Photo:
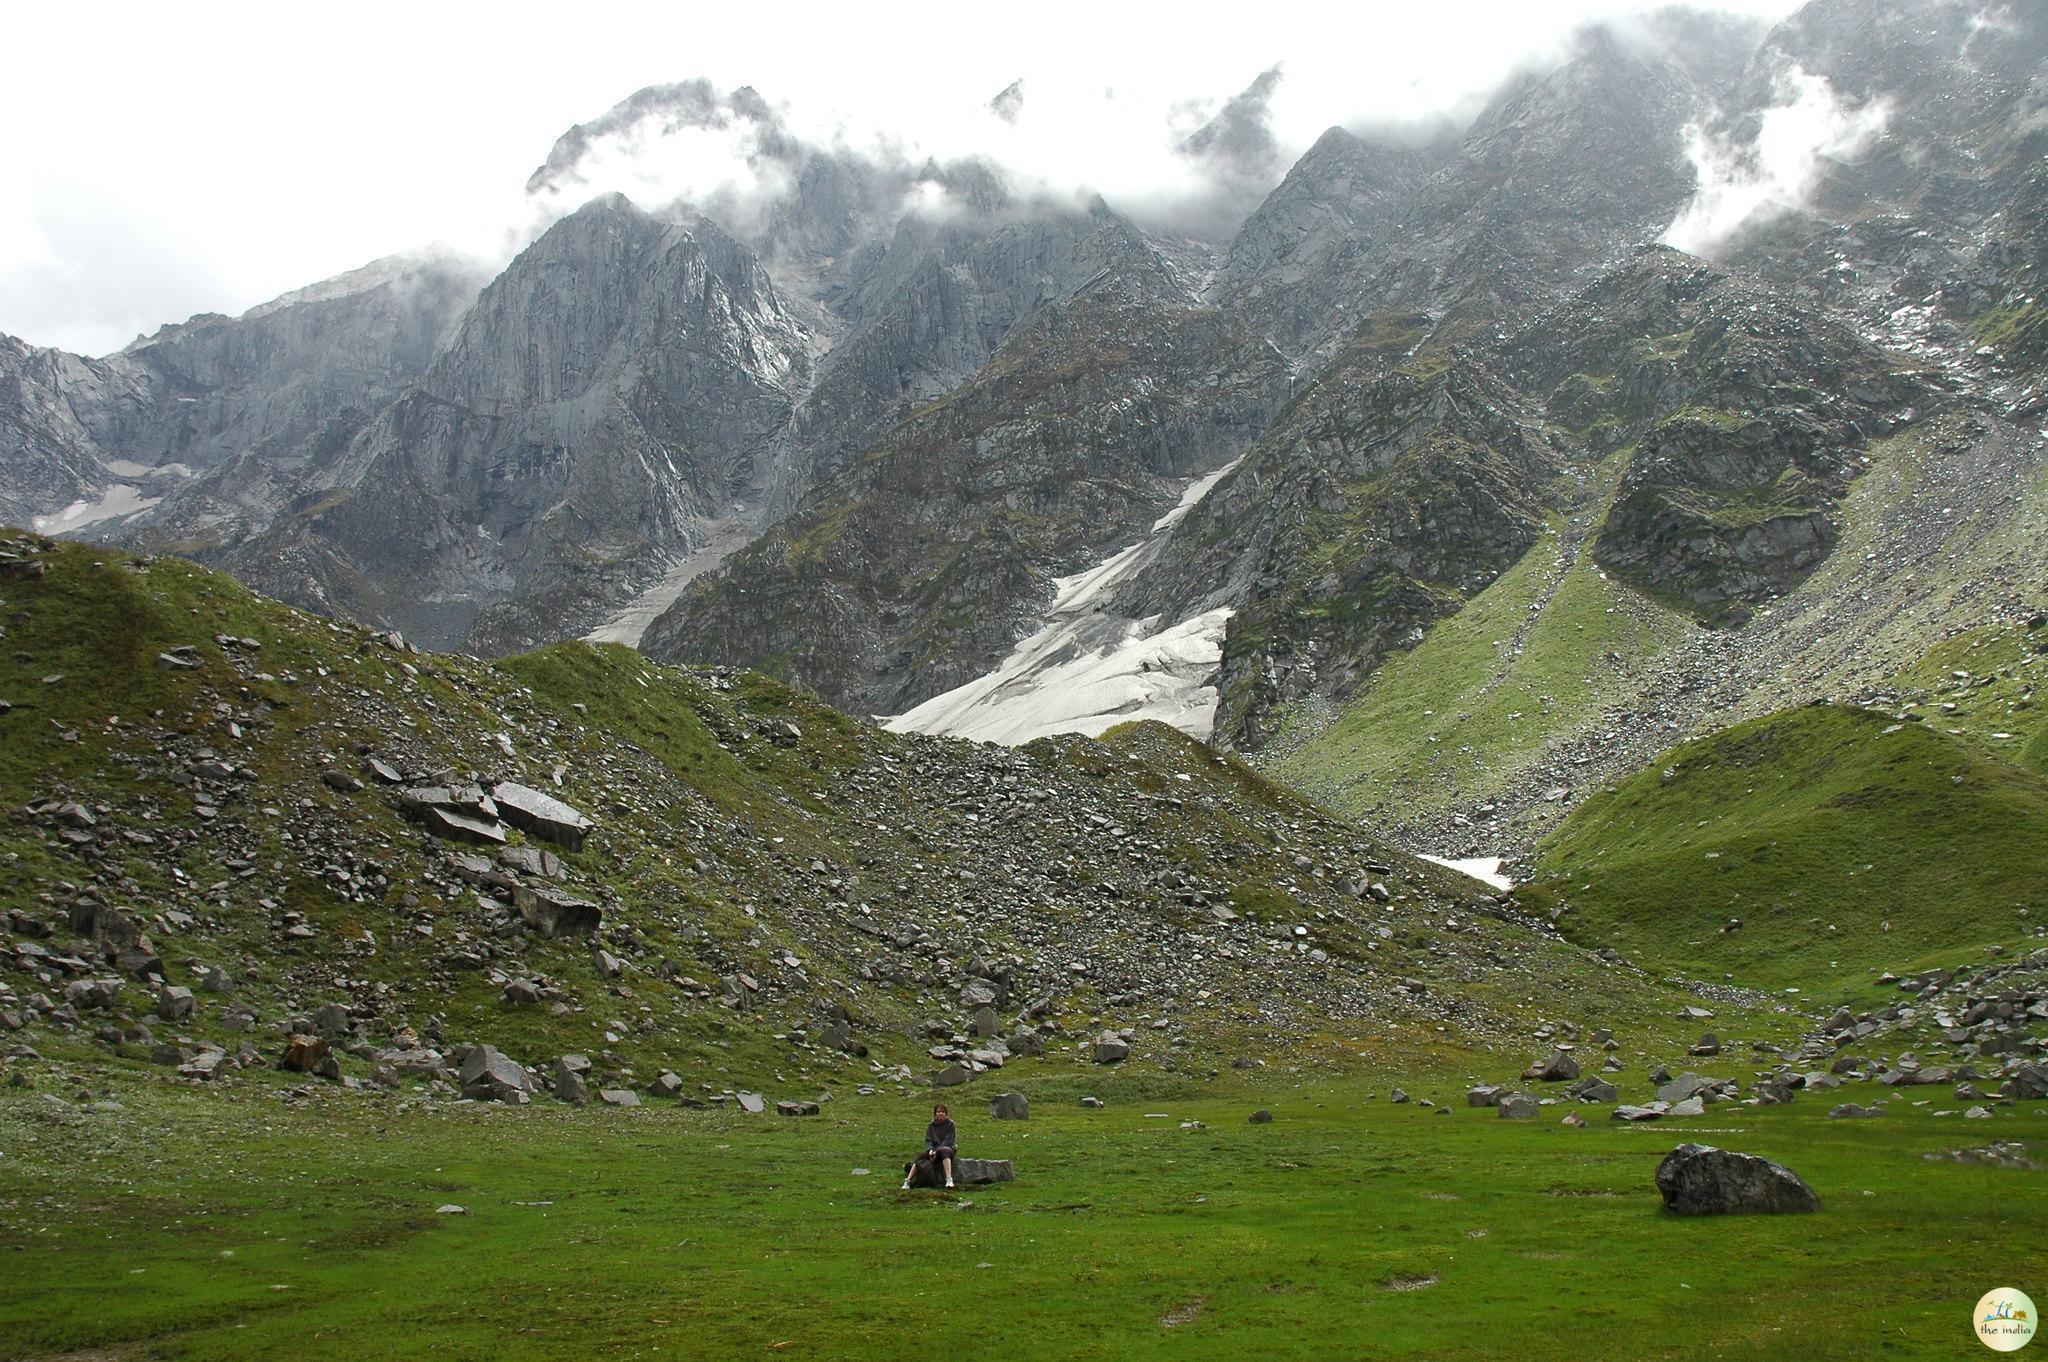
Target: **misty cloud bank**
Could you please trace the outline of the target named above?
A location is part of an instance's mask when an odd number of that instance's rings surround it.
[[[149,42],[105,52],[92,44],[90,15],[60,6],[25,12],[23,28],[46,52],[92,52],[91,60],[40,65],[0,95],[25,127],[63,106],[68,117],[25,145],[0,206],[0,330],[94,354],[198,312],[238,312],[299,284],[438,239],[488,264],[502,264],[558,218],[601,192],[619,191],[649,210],[686,205],[757,241],[809,213],[788,211],[810,194],[854,193],[847,212],[885,227],[904,211],[941,214],[990,201],[1090,203],[1097,193],[1147,229],[1220,241],[1329,126],[1429,141],[1467,124],[1502,82],[1557,61],[1587,24],[1648,29],[1663,0],[1462,0],[1459,9],[1274,7],[1217,25],[1114,7],[1089,16],[1095,41],[1079,45],[1055,23],[1033,33],[964,12],[922,32],[914,49],[851,11],[808,20],[805,42],[763,42],[758,14],[649,11],[595,0],[541,52],[514,23],[477,32],[469,19],[431,9],[406,16],[420,53],[458,46],[474,56],[365,101],[361,73],[384,61],[387,33],[373,22],[338,32],[314,15],[285,12],[260,31],[181,12],[149,17]],[[140,104],[163,70],[203,65],[235,70],[238,82],[195,86]],[[1798,0],[1703,0],[1700,11],[1768,23],[1790,12]],[[592,118],[620,94],[661,75],[668,52],[713,78],[652,87]],[[1728,152],[1730,185],[1777,184]],[[629,20],[638,41],[621,45],[603,13]],[[822,172],[857,167],[865,188]],[[246,116],[256,88],[265,117]]]
[[[908,212],[937,216],[1030,203],[1084,207],[1099,193],[1147,227],[1209,240],[1225,240],[1281,178],[1302,148],[1283,144],[1273,127],[1273,105],[1286,71],[1276,64],[1228,99],[1184,98],[1156,111],[1113,90],[1036,92],[1027,102],[1022,79],[945,123],[945,135],[913,139],[881,128],[859,132],[841,123],[807,126],[803,111],[788,103],[772,104],[750,86],[722,95],[703,79],[645,89],[562,137],[527,183],[527,216],[510,234],[524,240],[601,193],[622,193],[645,209],[698,211],[754,240],[771,239],[796,202],[887,220]],[[852,201],[814,202],[829,196],[851,196]]]
[[[1828,163],[1853,161],[1868,151],[1884,133],[1889,111],[1881,100],[1852,108],[1840,99],[1827,80],[1794,65],[1777,75],[1773,91],[1778,102],[1760,115],[1754,137],[1745,141],[1699,123],[1687,128],[1687,153],[1699,178],[1697,192],[1661,238],[1678,249],[1712,258],[1743,233],[1808,207]]]

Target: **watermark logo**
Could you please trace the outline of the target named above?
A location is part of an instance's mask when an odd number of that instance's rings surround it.
[[[2030,1297],[2015,1288],[1999,1287],[1985,1293],[1975,1307],[1972,1326],[1979,1340],[1991,1350],[2009,1352],[2024,1347],[2034,1336],[2037,1325],[2036,1312]]]

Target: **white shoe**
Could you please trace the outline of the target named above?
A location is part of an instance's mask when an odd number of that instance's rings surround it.
[[[946,1189],[953,1189],[955,1184],[951,1178],[948,1178],[945,1184]]]
[[[911,1190],[911,1182],[907,1177],[902,1184],[902,1190]]]

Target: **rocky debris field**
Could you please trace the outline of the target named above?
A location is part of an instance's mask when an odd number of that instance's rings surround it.
[[[1480,1082],[1465,1094],[1468,1106],[1493,1107],[1505,1118],[1535,1117],[1548,1107],[1562,1107],[1573,1122],[1580,1104],[1610,1104],[1610,1119],[1631,1122],[1702,1116],[1715,1102],[1774,1107],[1802,1098],[1828,1103],[1833,1120],[1880,1116],[1891,1102],[1904,1101],[1940,1116],[1989,1121],[2043,1110],[2029,1105],[2048,1097],[2048,949],[2023,957],[1879,978],[1878,988],[1898,988],[1904,999],[1861,1011],[1840,1007],[1792,1046],[1760,1037],[1741,1042],[1723,1032],[1705,1031],[1680,1053],[1632,1067],[1622,1056],[1623,1042],[1607,1027],[1584,1031],[1573,1022],[1547,1023],[1533,1034],[1551,1047],[1522,1070],[1518,1084]],[[1678,1020],[1695,1024],[1714,1018],[1712,1009],[1688,1005]],[[1719,1076],[1694,1072],[1693,1065],[1746,1071]],[[1624,1089],[1654,1095],[1621,1100]]]
[[[0,695],[6,699],[0,830],[0,1023],[15,1064],[48,1052],[146,1060],[195,1083],[220,1083],[254,1067],[448,1098],[727,1102],[765,1110],[756,1087],[817,1101],[848,1085],[967,1082],[1013,1062],[1138,1065],[1202,1076],[1226,1066],[1317,1063],[1338,1035],[1419,1036],[1411,1045],[1502,1046],[1565,995],[1597,991],[1614,1018],[1668,1012],[1650,979],[1572,947],[1477,883],[1404,855],[1157,724],[1009,749],[885,733],[751,674],[658,667],[621,648],[572,644],[497,663],[422,653],[399,636],[294,613],[191,565],[16,537],[0,557]]]

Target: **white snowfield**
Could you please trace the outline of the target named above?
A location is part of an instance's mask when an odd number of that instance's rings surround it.
[[[1087,571],[1054,581],[1055,593],[1041,628],[1023,641],[991,672],[884,721],[887,728],[1018,745],[1059,732],[1096,735],[1122,722],[1154,718],[1205,740],[1212,733],[1219,696],[1213,683],[1231,610],[1224,606],[1166,626],[1158,615],[1132,620],[1108,609],[1117,589],[1157,557],[1171,530],[1236,465],[1234,461],[1191,483],[1177,506],[1155,521],[1147,538],[1125,548]]]
[[[143,488],[130,482],[113,481],[96,500],[75,501],[58,513],[33,518],[30,528],[39,533],[59,537],[103,522],[125,518],[157,505],[162,497],[144,494]],[[144,480],[155,474],[161,477],[189,477],[191,470],[181,464],[172,463],[153,468],[127,460],[107,460],[106,470],[118,478]]]
[[[1503,857],[1482,857],[1459,859],[1451,859],[1423,854],[1422,859],[1450,869],[1484,883],[1497,890],[1505,892],[1514,888],[1512,880],[1502,873]]]

